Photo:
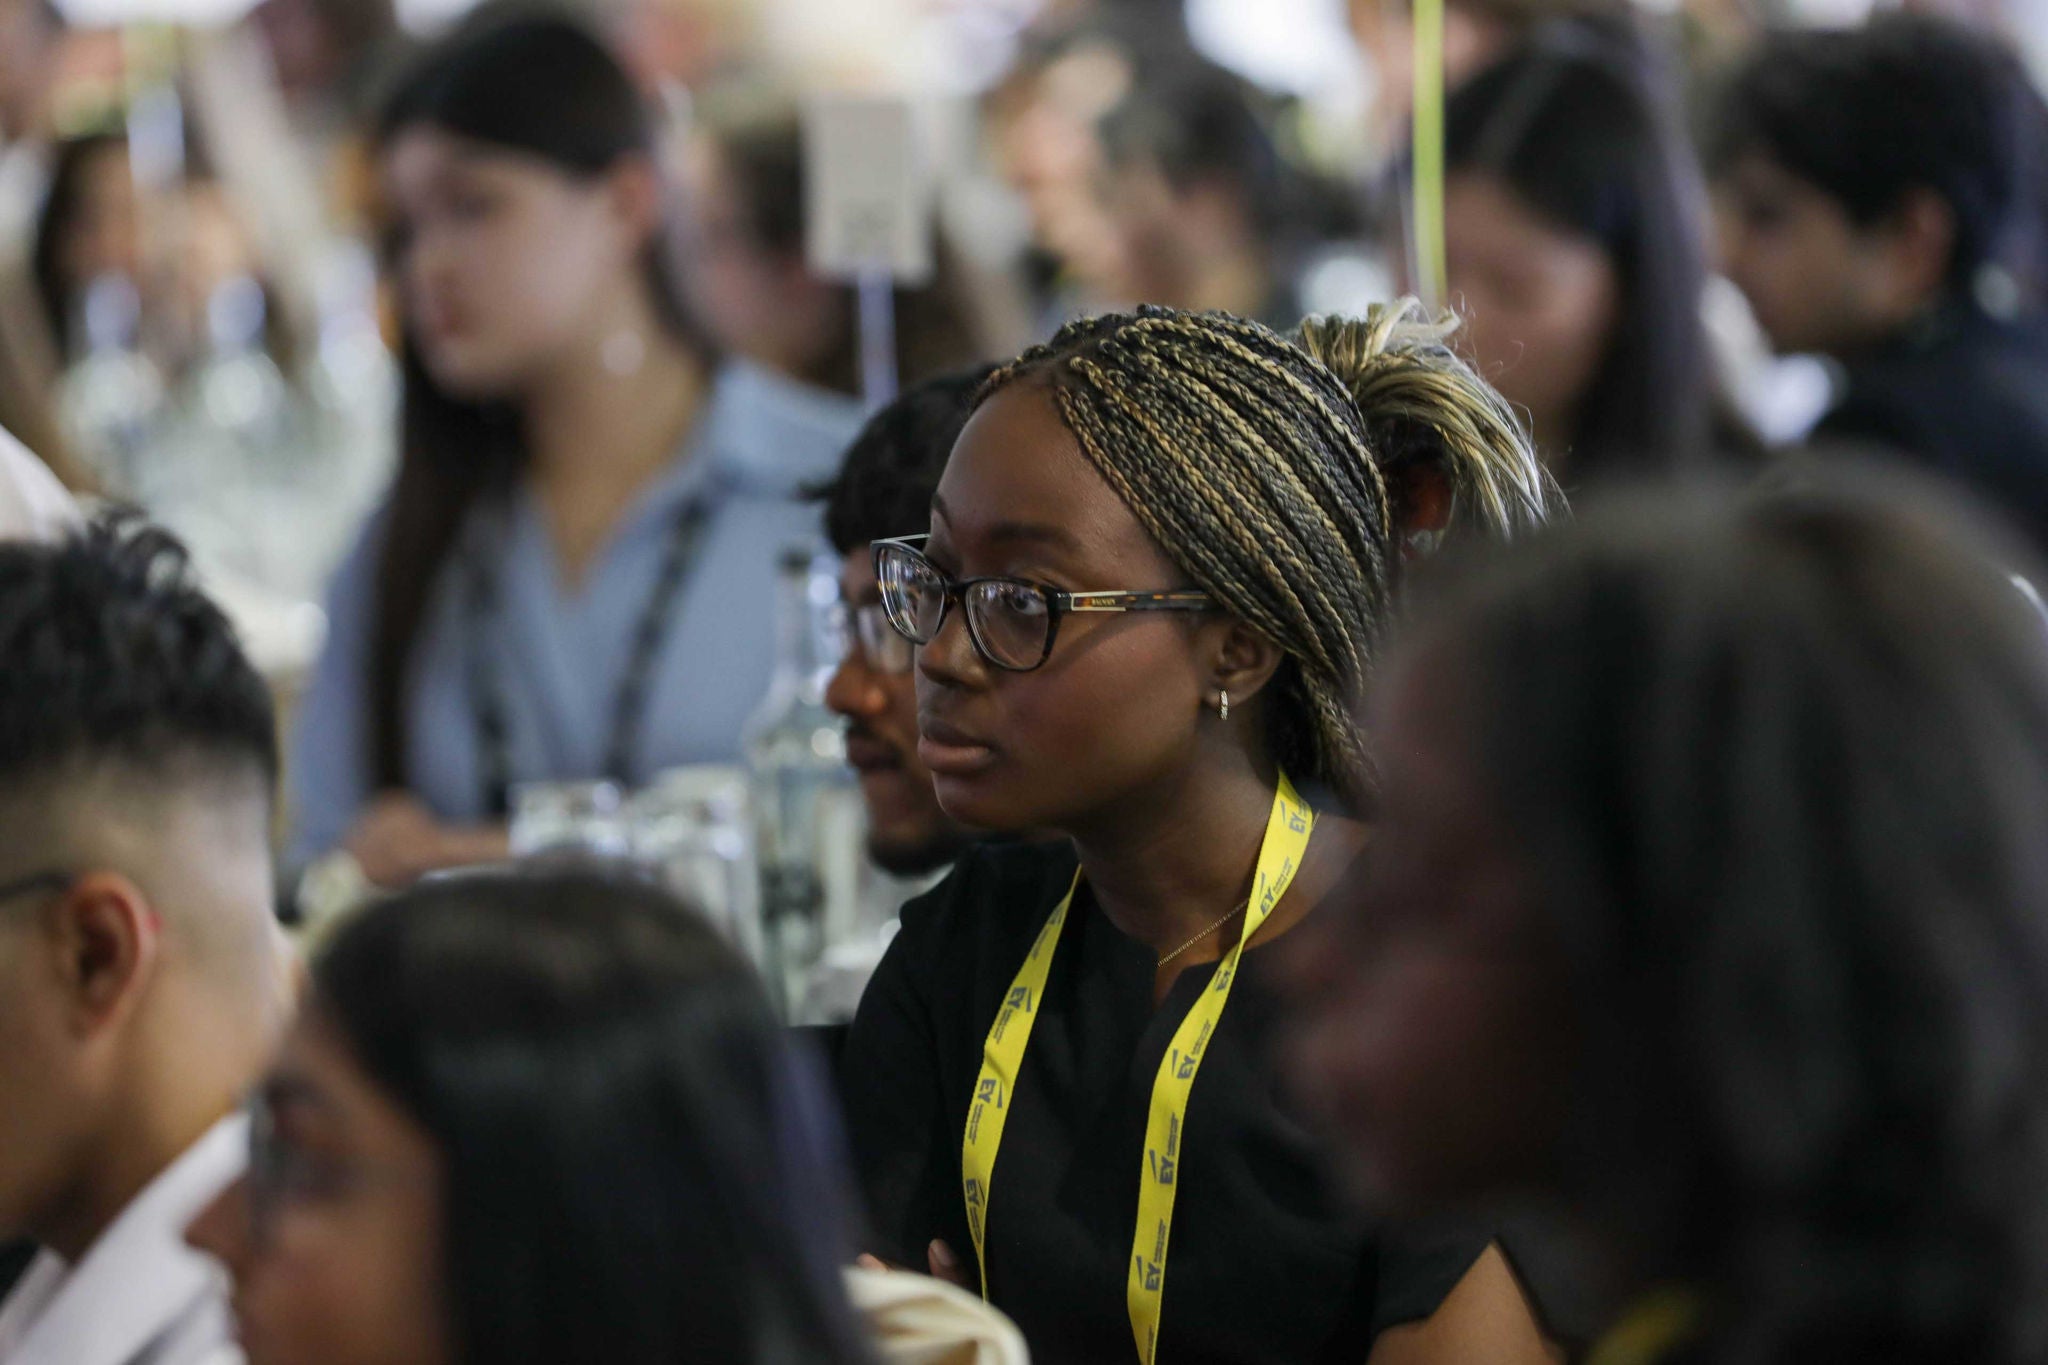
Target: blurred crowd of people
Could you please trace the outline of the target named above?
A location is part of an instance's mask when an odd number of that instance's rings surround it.
[[[420,30],[375,0],[267,0],[227,27],[76,28],[42,0],[0,0],[0,428],[0,656],[0,1211],[0,1365],[1053,1361],[1749,1365],[1809,1359],[1928,1365],[2048,1363],[2048,169],[2048,117],[2026,13],[1887,11],[1828,26],[1764,5],[1452,0],[1443,12],[1440,145],[1413,142],[1415,11],[1369,0],[1324,15],[1361,76],[1349,106],[1260,86],[1165,0],[890,11],[869,51],[806,5],[493,1]],[[819,264],[818,120],[853,94],[910,108],[931,269],[848,276]],[[732,771],[753,782],[759,906],[714,903],[622,832],[538,859],[521,800],[695,800]],[[831,832],[849,827],[884,924],[832,918]],[[854,983],[836,1019],[800,1008],[831,968]]]

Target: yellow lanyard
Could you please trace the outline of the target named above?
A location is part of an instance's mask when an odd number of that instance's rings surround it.
[[[1223,1014],[1245,948],[1287,889],[1302,862],[1315,816],[1282,772],[1258,859],[1254,886],[1240,937],[1177,1029],[1154,1082],[1146,1132],[1146,1161],[1140,1172],[1139,1202],[1127,1288],[1127,1306],[1140,1358],[1147,1365],[1155,1360],[1169,1238],[1186,1113],[1195,1075]],[[988,1035],[963,1138],[962,1167],[965,1205],[985,1299],[989,1290],[984,1237],[990,1184],[1016,1081],[1064,922],[1081,879],[1078,870],[1073,884],[1047,920],[1015,978]]]
[[[1707,1318],[1706,1302],[1696,1291],[1675,1284],[1654,1289],[1636,1302],[1587,1354],[1587,1365],[1658,1365],[1680,1349],[1698,1340]]]

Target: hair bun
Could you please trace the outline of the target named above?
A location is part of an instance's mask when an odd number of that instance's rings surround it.
[[[1311,317],[1302,323],[1295,340],[1332,373],[1358,408],[1372,459],[1394,488],[1401,471],[1427,464],[1441,471],[1453,496],[1452,528],[1504,540],[1537,528],[1564,509],[1563,494],[1539,461],[1524,428],[1507,402],[1452,350],[1449,341],[1461,321],[1450,311],[1431,318],[1415,298],[1407,298],[1371,306],[1359,317]]]

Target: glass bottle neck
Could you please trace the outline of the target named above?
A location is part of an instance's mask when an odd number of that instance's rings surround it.
[[[778,565],[776,685],[821,693],[825,674],[835,664],[831,608],[836,588],[829,576],[820,572],[809,554],[792,551],[785,554]]]

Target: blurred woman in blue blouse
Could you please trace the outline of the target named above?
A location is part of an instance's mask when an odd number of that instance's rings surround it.
[[[473,21],[425,55],[393,92],[375,134],[404,329],[402,455],[396,487],[338,576],[331,598],[331,637],[307,698],[293,754],[294,864],[345,847],[373,882],[398,886],[431,869],[501,856],[509,789],[519,781],[606,778],[631,785],[675,764],[735,759],[740,726],[772,671],[774,561],[785,544],[816,540],[816,511],[793,500],[803,485],[827,475],[859,417],[853,402],[714,354],[682,304],[652,116],[611,54],[573,21],[539,16]]]

